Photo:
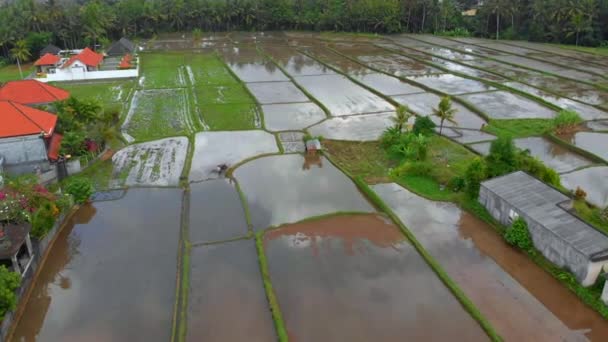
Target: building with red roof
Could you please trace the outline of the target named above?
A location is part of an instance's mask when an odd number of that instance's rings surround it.
[[[69,68],[83,68],[87,71],[94,71],[98,69],[104,58],[104,56],[93,51],[87,47],[79,53],[69,58],[61,67],[62,69]]]
[[[57,123],[57,116],[51,113],[26,106],[12,101],[0,100],[0,141],[0,157],[3,161],[3,168],[10,173],[26,173],[50,168],[49,159],[50,155],[57,158],[61,140],[61,136],[55,137],[55,130]],[[55,145],[54,150],[48,149]]]
[[[59,56],[49,53],[47,53],[44,55],[33,64],[37,67],[37,71],[40,73],[47,73],[58,66],[61,62],[61,58]]]
[[[68,91],[46,84],[36,80],[19,80],[5,83],[0,89],[0,100],[11,101],[23,104],[29,105],[44,104],[64,100],[69,98],[70,94]]]

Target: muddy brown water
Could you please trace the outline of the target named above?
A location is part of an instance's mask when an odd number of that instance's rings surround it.
[[[357,215],[353,216],[338,216],[289,225],[265,233],[264,244],[271,278],[291,341],[362,341],[447,340],[457,336],[462,341],[484,341],[488,339],[480,327],[463,308],[397,228],[385,218],[375,215]]]
[[[308,217],[346,211],[373,212],[373,208],[359,192],[353,182],[323,157],[319,156],[306,157],[299,155],[281,155],[260,158],[249,162],[237,168],[234,174],[246,198],[251,216],[252,224],[255,230],[263,229],[281,224],[299,221]]]
[[[506,244],[501,236],[484,222],[450,204],[430,201],[411,193],[395,184],[374,185],[374,190],[389,204],[408,228],[412,231],[423,246],[433,255],[497,330],[506,341],[533,341],[584,340],[603,341],[608,334],[608,322],[602,319],[600,315],[588,307],[562,284],[535,264],[529,257]]]
[[[245,213],[239,196],[234,184],[230,179],[222,178],[198,183],[194,183],[190,185],[189,229],[190,237],[190,242],[194,243],[199,242],[206,242],[226,240],[244,236],[248,233],[247,223],[245,217]]]
[[[138,340],[153,341],[169,341],[171,334],[173,313],[182,191],[178,189],[148,189],[130,189],[123,198],[115,201],[98,202],[82,207],[59,234],[33,287],[31,295],[25,306],[21,320],[17,323],[13,341],[130,341]]]
[[[188,322],[187,333],[187,341],[276,341],[276,335],[260,272],[254,240],[242,240],[213,245],[196,247],[192,249],[190,263],[191,267],[187,318]]]

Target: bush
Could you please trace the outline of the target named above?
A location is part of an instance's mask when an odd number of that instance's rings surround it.
[[[383,133],[380,139],[381,146],[386,149],[387,149],[396,144],[397,144],[402,133],[395,127],[388,127]]]
[[[65,133],[63,138],[61,142],[61,146],[60,153],[64,155],[80,156],[86,152],[85,143],[86,135],[84,131],[71,131]]]
[[[420,135],[428,136],[434,133],[434,130],[436,126],[434,122],[427,116],[420,116],[416,117],[415,122],[413,126],[413,133],[416,135]]]
[[[466,181],[464,177],[458,176],[456,176],[449,180],[448,187],[449,189],[454,192],[459,192],[463,190],[466,186]]]
[[[528,226],[525,220],[520,217],[518,217],[513,223],[510,229],[506,229],[504,236],[505,239],[510,245],[518,247],[525,251],[532,252],[534,247],[530,234],[528,230]]]
[[[577,187],[574,193],[574,196],[576,200],[580,200],[583,201],[586,199],[587,195],[587,194],[582,188],[578,187]]]
[[[489,177],[494,177],[503,175],[514,171],[517,169],[516,148],[511,137],[509,136],[499,136],[496,140],[492,141],[489,154],[486,158],[487,166],[487,173]]]
[[[458,27],[451,30],[439,31],[441,32],[436,33],[436,35],[452,37],[469,37],[471,34],[466,28]]]
[[[70,178],[66,183],[64,188],[65,192],[73,196],[76,203],[81,204],[87,202],[92,195],[94,191],[93,185],[90,180],[80,177],[75,178]]]
[[[18,273],[9,271],[4,265],[0,265],[0,319],[4,318],[6,312],[16,309],[17,297],[14,291],[20,286],[20,276]]]
[[[393,158],[411,161],[420,161],[426,159],[427,154],[428,140],[425,136],[411,133],[401,135],[396,143],[389,147],[389,153]]]
[[[45,236],[52,228],[55,223],[56,219],[59,214],[59,208],[55,204],[51,202],[45,203],[36,210],[32,216],[32,234],[35,238],[39,239]]]
[[[391,176],[400,177],[407,175],[416,176],[429,176],[431,173],[433,168],[431,164],[427,162],[417,161],[412,162],[407,162],[394,169],[391,173]]]
[[[480,183],[487,178],[487,170],[486,165],[483,159],[476,157],[471,163],[468,167],[465,173],[465,191],[469,197],[473,199],[477,199],[479,195]]]
[[[523,151],[517,155],[517,163],[518,169],[522,170],[551,185],[555,187],[560,187],[561,183],[559,175],[556,171],[546,166],[542,161],[535,157],[530,156],[528,151]]]
[[[583,121],[577,112],[570,110],[561,110],[555,118],[553,119],[553,123],[555,127],[556,131],[561,132],[573,129]]]

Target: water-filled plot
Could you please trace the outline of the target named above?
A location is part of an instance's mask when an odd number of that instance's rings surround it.
[[[191,243],[220,241],[232,239],[247,235],[248,230],[243,207],[238,193],[232,180],[224,178],[190,184],[189,233]]]
[[[373,215],[353,215],[325,218],[289,225],[265,232],[264,243],[270,277],[280,306],[289,336],[297,341],[372,341],[445,340],[455,336],[468,341],[488,340],[486,335],[404,237],[396,226],[384,217]],[[433,321],[442,321],[434,326]]]
[[[269,156],[256,159],[239,166],[234,172],[234,176],[238,182],[244,194],[250,212],[253,229],[258,230],[286,223],[296,222],[309,217],[339,212],[374,212],[373,208],[359,192],[353,182],[322,156],[306,156],[290,154],[289,155]]]
[[[177,266],[182,191],[178,189],[147,189],[130,189],[123,198],[115,201],[98,202],[82,206],[58,235],[34,285],[20,322],[16,326],[14,340],[73,341],[131,341],[135,340],[166,341],[171,339]]]
[[[578,147],[591,153],[596,155],[604,160],[608,160],[608,133],[592,132],[578,132],[573,136],[572,143]]]
[[[479,81],[469,79],[450,74],[441,74],[437,75],[429,75],[425,76],[407,77],[412,81],[423,85],[435,90],[451,95],[455,95],[467,93],[471,93],[494,90],[494,88]]]
[[[608,167],[602,166],[595,167],[591,167],[565,174],[561,176],[562,185],[573,192],[579,187],[583,189],[587,194],[586,200],[591,203],[602,208],[608,206],[608,182],[606,181],[608,178]]]
[[[259,130],[251,130],[247,131],[215,132],[200,132],[195,135],[195,147],[189,176],[191,181],[199,181],[221,177],[217,170],[219,165],[224,164],[230,167],[247,159],[260,155],[279,152],[275,138],[272,134]]]
[[[188,139],[185,137],[173,137],[128,146],[116,152],[112,157],[113,170],[112,173],[112,186],[177,186],[185,163],[188,147]]]
[[[232,71],[244,82],[258,82],[281,81],[288,81],[288,79],[283,73],[278,66],[261,55],[257,51],[254,47],[234,46],[221,51],[224,60]]]
[[[376,72],[361,64],[356,62],[355,62],[343,56],[338,54],[323,46],[315,44],[302,49],[308,54],[330,65],[345,74],[352,75],[361,75]]]
[[[604,132],[608,132],[608,120],[598,120],[596,121],[589,121],[585,123],[586,127],[592,130],[593,131]]]
[[[315,136],[322,136],[327,139],[353,141],[373,141],[378,140],[386,129],[394,125],[394,122],[390,119],[395,116],[394,112],[359,115],[347,116],[331,118],[309,128],[309,132]]]
[[[373,189],[385,201],[425,248],[442,266],[448,274],[462,289],[505,340],[584,340],[583,334],[592,326],[606,331],[606,325],[590,310],[583,305],[557,281],[548,275],[526,256],[513,249],[483,221],[461,210],[454,204],[442,202],[434,202],[413,194],[395,183],[374,185]],[[571,307],[565,305],[566,300],[571,303],[576,303]],[[568,309],[573,309],[577,314],[569,313]],[[541,330],[538,326],[538,322],[543,322]]]
[[[242,240],[219,244],[192,248],[190,259],[190,281],[187,319],[188,323],[187,336],[188,341],[272,341],[277,339],[265,293],[258,263],[254,240]]]
[[[353,76],[356,80],[386,96],[401,95],[426,92],[421,88],[412,85],[395,77],[392,77],[385,74],[377,73],[370,74],[366,74]]]
[[[321,76],[308,76],[296,77],[295,81],[327,108],[332,116],[337,116],[391,111],[395,109],[392,105],[377,95],[356,84],[344,76],[340,75],[325,75]]]
[[[545,72],[551,73],[556,75],[575,80],[580,80],[590,82],[598,82],[602,80],[602,77],[586,72],[573,69],[567,69],[564,67],[524,57],[508,55],[509,56],[498,56],[494,58],[504,62],[522,66]]]
[[[262,104],[291,103],[304,102],[308,102],[309,100],[307,96],[291,82],[270,82],[248,83],[246,85],[249,90],[261,105]]]
[[[273,60],[283,67],[290,76],[298,76],[332,74],[336,74],[332,69],[305,55],[292,48],[287,48],[283,46],[279,47],[270,47],[264,46],[263,48],[265,52],[272,56]]]
[[[319,122],[326,118],[325,112],[317,105],[311,102],[305,103],[296,103],[263,105],[262,109],[264,113],[265,128],[270,131],[300,130]]]
[[[480,93],[460,95],[459,98],[469,102],[478,108],[491,118],[498,119],[527,119],[531,118],[548,119],[553,118],[556,113],[552,110],[522,96],[513,94],[505,91],[493,91],[495,92]]]
[[[440,74],[444,71],[423,63],[422,63],[411,58],[406,57],[399,54],[393,54],[387,53],[387,55],[370,57],[366,56],[359,57],[358,60],[364,64],[372,68],[377,69],[389,74],[401,77],[426,75],[433,74]]]
[[[186,135],[194,130],[194,124],[192,121],[191,110],[187,92],[183,89],[158,89],[154,90],[144,90],[136,91],[132,101],[131,106],[121,130],[136,140],[144,140],[181,135]]]

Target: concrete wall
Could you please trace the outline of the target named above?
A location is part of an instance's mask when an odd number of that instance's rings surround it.
[[[558,266],[566,268],[572,272],[580,283],[584,286],[589,286],[594,284],[601,268],[606,262],[598,263],[594,263],[585,255],[581,252],[575,249],[569,244],[561,239],[551,231],[546,228],[539,222],[534,221],[532,218],[519,211],[501,198],[497,196],[482,185],[480,189],[479,202],[489,211],[492,216],[505,226],[509,228],[511,224],[511,220],[509,216],[511,210],[515,212],[527,222],[529,231],[535,247],[549,260]]]
[[[11,174],[35,173],[38,170],[45,172],[52,169],[52,166],[48,163],[46,146],[44,140],[38,135],[26,136],[0,139],[0,155],[4,160],[3,168],[6,173]]]
[[[55,73],[49,73],[44,77],[35,79],[42,82],[53,82],[70,81],[91,80],[108,79],[131,78],[135,78],[139,76],[139,63],[136,69],[115,70],[95,71],[86,71],[86,69],[72,68],[72,67],[64,69],[58,68]]]

